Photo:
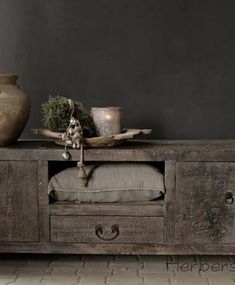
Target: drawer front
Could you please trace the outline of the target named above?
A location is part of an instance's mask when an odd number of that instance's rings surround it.
[[[87,243],[163,243],[163,217],[130,217],[108,216],[51,216],[51,241],[54,242]]]
[[[234,213],[235,209],[234,199],[235,193],[235,163],[223,162],[178,162],[176,169],[176,242],[189,244],[198,243],[203,244],[216,243],[220,244],[225,243],[235,243],[235,217]]]

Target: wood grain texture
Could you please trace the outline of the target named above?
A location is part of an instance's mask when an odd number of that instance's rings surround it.
[[[64,254],[122,254],[149,255],[203,255],[207,254],[212,255],[235,255],[235,245],[233,244],[228,245],[216,244],[201,245],[199,244],[195,245],[183,244],[168,245],[160,244],[148,244],[144,243],[136,244],[126,244],[90,243],[58,243],[60,242],[52,243],[36,243],[28,242],[26,243],[0,243],[0,252],[19,253],[41,253]]]
[[[82,215],[97,216],[95,215],[110,216],[114,215],[117,216],[164,216],[164,200],[155,200],[157,201],[145,202],[131,202],[109,203],[85,203],[63,202],[55,202],[50,205],[50,211],[51,215]]]
[[[0,161],[0,241],[39,241],[38,213],[37,184],[37,162],[33,161],[21,162],[23,161]]]
[[[163,217],[130,217],[108,216],[51,216],[51,242],[63,242],[94,243],[126,243],[130,244],[135,243],[163,243]],[[98,237],[95,230],[97,225],[101,225],[104,231],[101,236],[108,240],[104,240]],[[113,225],[117,225],[119,232],[118,236],[114,239],[109,241],[114,235],[111,230]]]
[[[39,213],[39,217],[40,237],[40,241],[48,241],[48,243],[50,238],[49,233],[49,207],[48,186],[48,162],[46,161],[38,161],[38,174],[37,172],[38,178],[38,193]]]
[[[235,140],[217,141],[219,140],[199,141],[192,141],[188,140],[174,141],[157,140],[155,141],[130,141],[120,146],[112,148],[105,148],[85,149],[85,161],[138,161],[142,162],[147,161],[164,161],[168,160],[183,161],[235,161]],[[63,147],[57,146],[53,142],[43,141],[21,141],[14,145],[5,147],[0,147],[0,156],[2,160],[36,160],[63,161],[62,155]],[[78,161],[80,157],[79,151],[75,150],[70,150],[71,161]]]
[[[164,243],[169,244],[174,244],[175,240],[175,207],[176,185],[176,178],[175,174],[176,162],[174,161],[166,161],[165,164],[165,186],[166,190],[165,197],[164,202],[165,200],[165,207],[164,228]]]
[[[176,201],[177,205],[176,228],[176,239],[177,243],[195,244],[226,243],[235,243],[235,208],[234,204],[225,204],[225,193],[229,191],[233,192],[235,195],[235,163],[225,163],[219,162],[215,163],[209,162],[178,162],[176,169],[176,182],[177,192]]]

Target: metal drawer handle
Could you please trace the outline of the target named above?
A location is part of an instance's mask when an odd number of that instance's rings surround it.
[[[233,193],[231,192],[226,192],[225,195],[225,203],[229,204],[233,204],[234,200]]]
[[[95,232],[98,238],[103,239],[101,240],[109,241],[113,240],[117,238],[119,234],[119,226],[116,224],[112,225],[111,228],[111,233],[114,235],[110,237],[106,237],[102,236],[103,234],[103,226],[99,224],[95,226]]]

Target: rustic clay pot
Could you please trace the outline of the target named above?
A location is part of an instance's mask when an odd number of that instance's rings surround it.
[[[23,130],[27,122],[29,116],[30,110],[30,99],[16,84],[17,79],[17,75],[0,75],[0,145],[6,145],[14,143],[18,138]]]
[[[122,132],[122,128],[123,112],[121,107],[92,107],[91,110],[92,116],[96,127],[96,131],[99,137],[100,136],[109,136],[119,134]]]

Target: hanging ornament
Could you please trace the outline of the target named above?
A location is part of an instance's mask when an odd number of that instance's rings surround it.
[[[80,149],[80,160],[77,164],[78,170],[78,176],[81,180],[81,182],[82,186],[86,186],[88,177],[85,171],[84,167],[85,167],[84,162],[84,158],[83,137],[83,132],[82,127],[79,120],[73,117],[74,109],[74,104],[72,100],[68,99],[71,111],[69,125],[65,133],[62,134],[62,139],[65,143],[65,147],[62,156],[65,160],[69,160],[70,158],[70,154],[67,150],[67,145],[72,145],[73,150],[74,149]]]
[[[63,151],[62,156],[65,160],[69,160],[70,158],[70,154],[67,150],[67,144],[65,141],[65,145],[64,152]]]

